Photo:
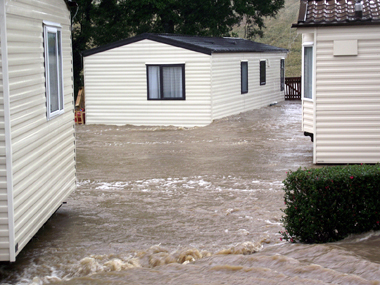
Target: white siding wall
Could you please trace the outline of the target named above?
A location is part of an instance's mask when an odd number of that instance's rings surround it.
[[[358,27],[330,27],[317,29],[316,48],[316,119],[315,149],[316,155],[315,163],[373,163],[380,162],[380,36],[380,26],[362,26]],[[333,40],[358,40],[358,56],[333,56]]]
[[[302,103],[302,130],[305,132],[314,133],[314,106],[313,101],[303,100]]]
[[[4,117],[3,82],[2,61],[1,54],[1,46],[0,49],[0,260],[10,260],[9,239],[8,209],[7,185],[6,184],[6,168],[5,145],[5,140]],[[4,32],[2,31],[3,27],[0,26],[0,33]],[[0,46],[1,44],[1,38],[0,40]]]
[[[15,241],[20,251],[47,220],[57,209],[75,187],[75,157],[73,107],[72,67],[70,28],[70,14],[63,0],[21,0],[7,2],[7,27],[10,88],[12,156],[13,174],[15,233]],[[43,43],[43,20],[62,24],[63,71],[64,83],[64,113],[48,122],[46,116],[46,106]]]
[[[285,58],[286,54],[276,53],[216,53],[212,55],[212,93],[213,119],[216,119],[269,105],[270,103],[284,101],[284,91],[280,91],[280,59]],[[241,61],[248,61],[248,93],[241,95]],[[268,60],[269,64],[266,68],[266,85],[260,85],[260,59]]]
[[[84,58],[84,67],[86,102],[86,124],[99,124],[122,125],[129,124],[142,125],[204,126],[211,122],[210,91],[210,55],[203,54],[149,40],[144,40],[131,44],[95,54]],[[185,64],[186,100],[147,100],[146,64]]]

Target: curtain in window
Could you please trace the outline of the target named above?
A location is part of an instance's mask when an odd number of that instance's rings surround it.
[[[166,98],[180,98],[183,96],[182,67],[180,66],[176,66],[172,67],[163,67],[162,71],[163,73],[163,97]]]
[[[48,65],[49,75],[50,101],[50,112],[53,112],[59,110],[59,101],[58,66],[59,66],[58,61],[57,38],[57,34],[55,33],[48,32],[48,61],[49,61]]]
[[[304,47],[304,98],[307,98],[312,99],[312,80],[313,62],[313,48],[311,47]]]
[[[158,66],[148,66],[148,71],[149,91],[149,98],[152,99],[159,99],[160,97],[160,67]]]

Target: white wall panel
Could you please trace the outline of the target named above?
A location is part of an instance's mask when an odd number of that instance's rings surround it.
[[[302,102],[302,110],[303,108],[302,117],[302,129],[304,132],[313,133],[314,133],[314,104],[312,101],[304,100]]]
[[[269,105],[274,102],[279,102],[284,100],[284,91],[280,91],[280,59],[285,58],[286,54],[280,53],[216,53],[212,55],[212,91],[213,119],[216,119]],[[241,61],[248,61],[248,93],[241,95]],[[266,85],[260,85],[260,59],[269,61],[266,68]]]
[[[316,157],[316,163],[373,163],[380,162],[380,36],[380,26],[361,26],[359,27],[338,27],[318,28],[316,42],[316,133],[315,137]],[[333,56],[334,41],[357,41],[358,47],[358,56]]]
[[[0,49],[0,202],[1,206],[0,213],[0,261],[4,260],[10,260],[9,228],[8,211],[8,200],[7,191],[6,176],[6,172],[5,153],[6,155],[5,146],[4,123],[4,116],[3,93],[3,79],[2,64],[3,64],[1,56],[1,47]],[[0,33],[4,32],[2,31],[3,27],[0,26]],[[0,37],[0,47],[2,45]]]
[[[15,224],[15,235],[19,250],[17,255],[38,230],[57,209],[75,187],[75,155],[74,132],[72,66],[70,27],[70,14],[63,0],[20,0],[7,2],[7,21],[10,92],[10,113],[12,146],[13,184]],[[64,90],[64,114],[54,118],[48,121],[46,117],[46,107],[43,38],[43,21],[48,21],[60,24],[62,28],[62,42]],[[0,228],[0,242],[1,238],[1,226]]]
[[[84,58],[84,66],[86,101],[86,124],[95,124],[126,125],[124,124],[145,125],[201,126],[209,124],[211,120],[210,93],[210,56],[180,48],[148,40],[138,42],[95,54]],[[146,64],[169,64],[185,64],[185,78],[186,100],[147,100]]]

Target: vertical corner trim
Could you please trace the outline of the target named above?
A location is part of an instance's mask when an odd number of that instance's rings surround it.
[[[7,188],[8,210],[9,243],[10,259],[11,263],[15,261],[16,255],[15,249],[16,249],[15,239],[14,216],[13,184],[12,157],[11,132],[10,119],[10,97],[8,59],[7,31],[6,28],[6,12],[5,1],[0,1],[0,27],[1,52],[3,83],[4,116],[5,141],[6,161],[6,172]]]

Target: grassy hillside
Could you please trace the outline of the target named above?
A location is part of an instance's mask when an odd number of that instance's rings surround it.
[[[264,38],[257,37],[253,39],[254,41],[288,49],[290,50],[285,61],[286,69],[286,77],[301,76],[301,46],[302,44],[301,35],[297,35],[297,30],[291,27],[292,24],[297,22],[299,7],[299,0],[285,0],[285,7],[280,10],[276,18],[268,18],[265,22],[266,27],[264,30]],[[235,30],[239,37],[244,37],[244,28],[243,25]]]

